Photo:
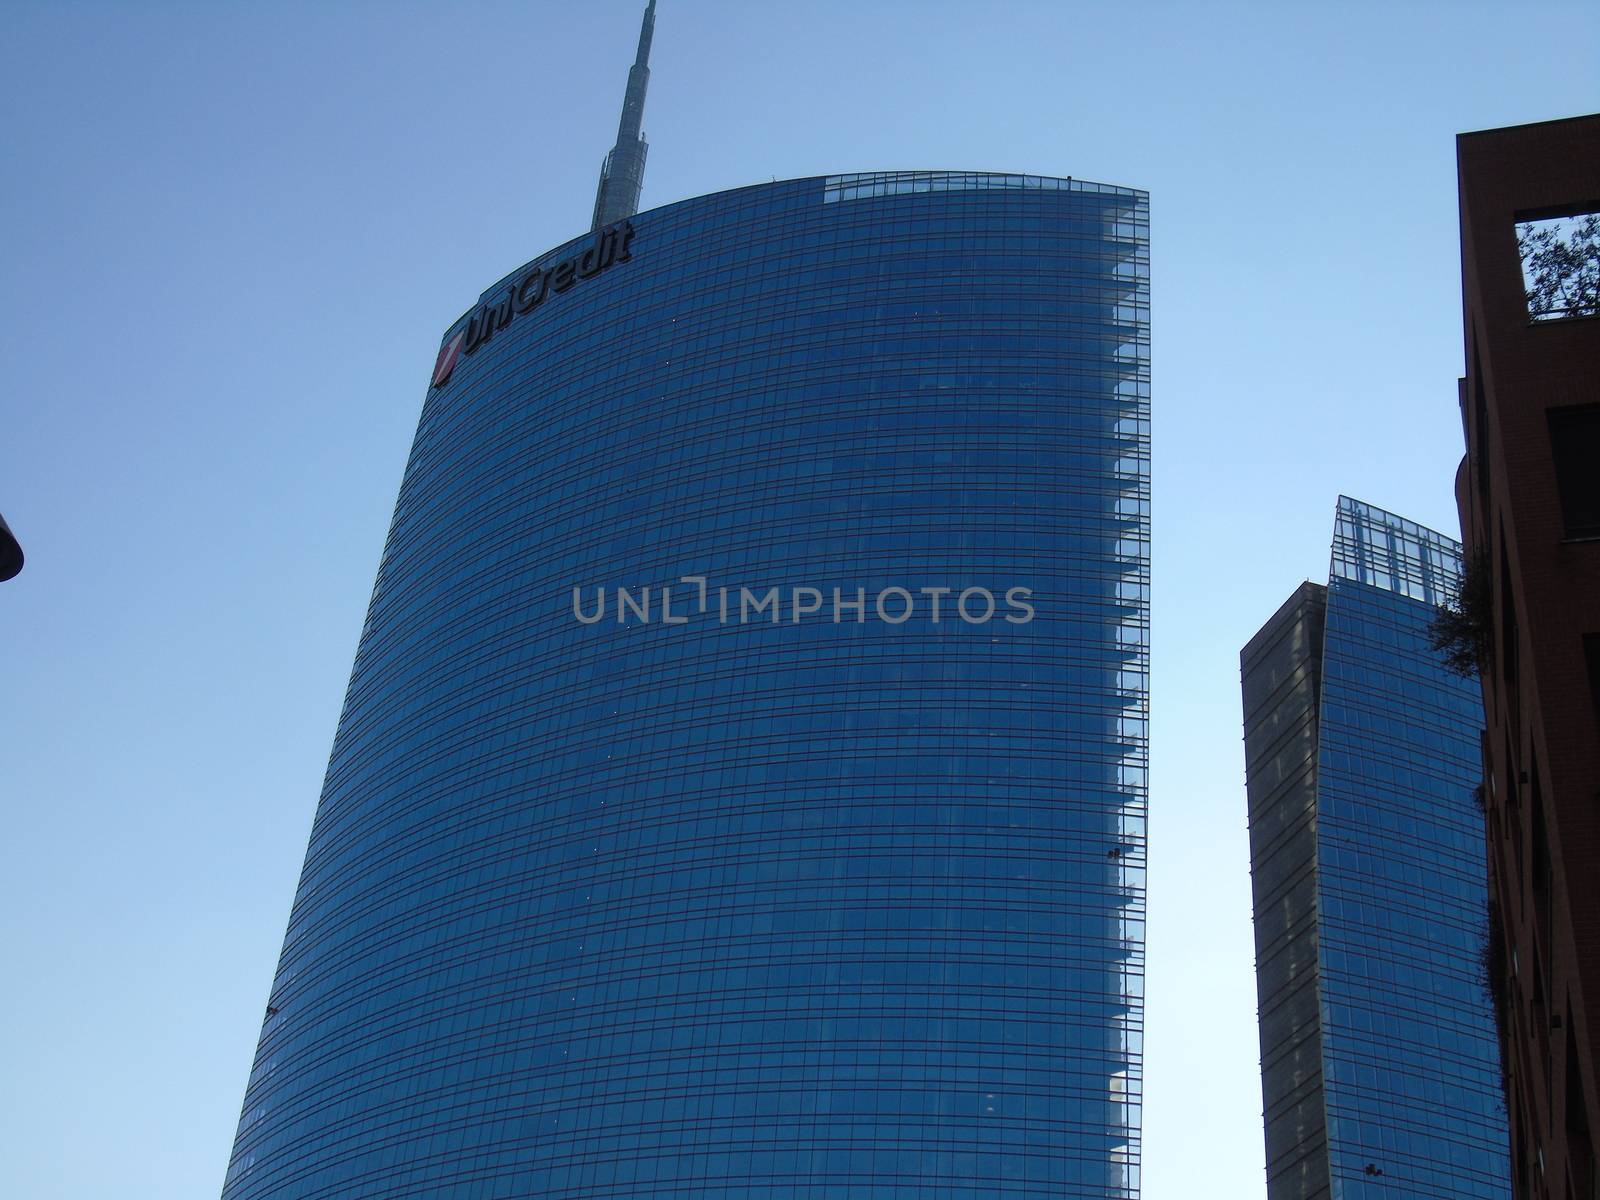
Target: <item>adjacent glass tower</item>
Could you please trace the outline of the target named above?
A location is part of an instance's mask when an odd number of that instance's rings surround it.
[[[1351,498],[1339,499],[1329,584],[1304,584],[1242,651],[1243,681],[1269,1200],[1447,1200],[1509,1196],[1506,1124],[1496,1034],[1484,973],[1486,895],[1483,817],[1479,805],[1481,705],[1476,682],[1451,674],[1427,633],[1437,607],[1454,596],[1461,569],[1459,543]]]
[[[226,1179],[227,1199],[622,1200],[986,1200],[1006,1196],[1136,1197],[1138,1185],[1146,785],[1149,463],[1147,204],[1143,192],[1080,181],[999,174],[897,173],[804,178],[706,196],[641,214],[553,250],[494,286],[444,338],[370,604]],[[777,609],[740,610],[745,590]]]

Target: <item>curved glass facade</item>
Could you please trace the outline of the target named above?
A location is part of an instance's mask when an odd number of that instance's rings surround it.
[[[1149,576],[1147,216],[1143,193],[1076,181],[997,175],[900,173],[792,180],[693,199],[559,248],[501,281],[450,331],[421,417],[344,706],[224,1189],[226,1198],[924,1198],[1136,1196],[1139,1124]]]
[[[1507,1137],[1497,1038],[1483,970],[1487,899],[1483,816],[1473,796],[1481,774],[1479,739],[1483,713],[1476,681],[1455,675],[1431,644],[1430,627],[1440,605],[1454,598],[1462,568],[1458,543],[1404,519],[1343,496],[1338,505],[1329,584],[1303,584],[1242,652],[1268,1200],[1500,1200],[1509,1195]]]
[[[1439,606],[1454,597],[1462,565],[1459,542],[1350,498],[1340,498],[1328,588],[1318,764],[1318,846],[1323,1066],[1332,1195],[1347,1200],[1498,1200],[1509,1195],[1510,1168],[1497,1036],[1482,969],[1487,907],[1485,823],[1473,792],[1481,780],[1482,701],[1477,681],[1453,674],[1430,644],[1428,629]]]

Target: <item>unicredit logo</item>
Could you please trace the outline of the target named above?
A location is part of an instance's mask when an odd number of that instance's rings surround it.
[[[553,295],[566,292],[579,282],[592,277],[611,266],[631,259],[631,248],[636,232],[630,220],[596,231],[593,241],[580,253],[549,266],[532,268],[492,301],[485,302],[473,311],[466,326],[451,336],[441,348],[431,383],[432,388],[444,387],[462,354],[470,355],[518,316],[531,312]]]
[[[461,330],[449,339],[440,350],[432,378],[431,386],[435,388],[442,386],[447,382],[459,358],[466,335],[466,330]]]

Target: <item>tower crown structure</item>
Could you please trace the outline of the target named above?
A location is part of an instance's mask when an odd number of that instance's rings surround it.
[[[648,148],[648,144],[641,131],[642,119],[649,79],[648,60],[653,36],[655,16],[655,0],[649,0],[643,17],[635,61],[630,70],[616,143],[606,156],[602,165],[593,214],[592,229],[598,229],[637,214]]]

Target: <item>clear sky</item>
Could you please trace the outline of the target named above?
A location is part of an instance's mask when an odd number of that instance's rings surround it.
[[[0,255],[0,508],[26,546],[28,567],[0,596],[0,1194],[32,1199],[167,1200],[216,1196],[367,599],[440,333],[492,280],[587,227],[598,164],[612,141],[643,2],[26,4],[5,0],[0,55]],[[1145,1151],[1146,1200],[1264,1195],[1237,650],[1302,578],[1325,579],[1335,497],[1342,491],[1455,533],[1451,480],[1462,447],[1455,386],[1462,367],[1454,134],[1600,109],[1600,4],[1101,4],[951,0],[660,0],[648,110],[645,206],[772,178],[890,168],[996,169],[1094,178],[1152,193],[1155,567],[1154,700]]]

